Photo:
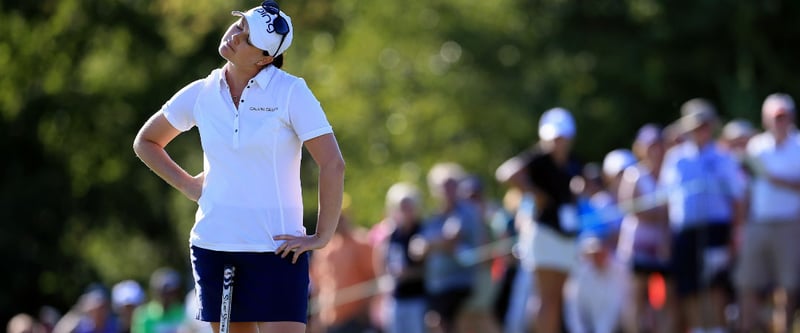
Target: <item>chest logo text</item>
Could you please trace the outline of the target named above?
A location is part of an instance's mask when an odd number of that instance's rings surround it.
[[[249,107],[250,112],[251,111],[260,112],[274,112],[278,110],[278,107]]]

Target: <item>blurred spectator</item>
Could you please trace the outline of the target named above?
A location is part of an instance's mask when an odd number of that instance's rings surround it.
[[[132,324],[133,313],[135,309],[145,301],[145,292],[139,284],[138,282],[131,280],[127,280],[116,283],[112,289],[112,302],[113,310],[116,314],[118,318],[120,327],[119,332],[122,333],[130,333]]]
[[[633,166],[638,162],[632,151],[625,149],[615,149],[608,153],[604,158],[602,166],[604,183],[606,186],[605,190],[596,194],[591,197],[591,203],[595,211],[599,214],[600,220],[603,224],[602,231],[607,234],[608,240],[612,246],[616,248],[619,231],[624,215],[623,211],[619,205],[619,193],[624,171]]]
[[[570,275],[564,289],[565,299],[565,319],[570,333],[613,333],[619,331],[623,311],[629,298],[630,276],[628,268],[614,257],[611,245],[605,239],[595,236],[590,235],[581,237],[580,248],[582,259]]]
[[[683,129],[678,121],[669,124],[663,128],[662,134],[665,152],[673,147],[681,144],[686,141],[687,133]]]
[[[412,238],[420,236],[422,229],[422,195],[415,185],[407,183],[396,183],[387,191],[386,200],[386,217],[394,227],[382,252],[385,258],[385,269],[394,281],[394,287],[391,293],[391,313],[388,333],[426,333],[424,319],[427,306],[424,277],[424,264],[420,259],[411,257],[409,247]]]
[[[164,267],[155,270],[151,275],[149,285],[151,296],[150,301],[136,308],[133,315],[133,324],[131,328],[131,333],[176,333],[185,320],[185,309],[183,303],[184,292],[181,289],[181,277],[179,273],[172,268]]]
[[[53,331],[55,333],[117,333],[120,327],[112,312],[109,297],[106,288],[98,284],[93,284],[88,287],[85,293],[81,295],[73,308],[59,320]]]
[[[419,258],[424,258],[426,291],[429,297],[428,302],[431,312],[425,321],[431,326],[446,333],[459,332],[458,325],[464,322],[464,306],[471,295],[475,280],[475,258],[469,255],[481,243],[479,227],[481,217],[475,206],[459,199],[457,192],[459,183],[465,175],[460,165],[453,163],[438,163],[431,168],[427,178],[431,194],[438,202],[437,210],[424,222],[422,236],[411,241],[411,254]]]
[[[381,276],[385,275],[386,257],[385,248],[389,241],[390,235],[395,228],[395,221],[384,215],[381,220],[370,227],[367,233],[367,238],[369,243],[373,248],[373,263],[377,276]],[[372,323],[377,328],[384,331],[388,330],[390,325],[392,309],[391,308],[393,302],[389,288],[380,288],[372,298],[370,306],[370,315]],[[349,198],[345,192],[345,199]]]
[[[638,164],[624,171],[619,188],[619,202],[626,214],[623,219],[617,251],[620,260],[626,263],[634,272],[633,286],[630,294],[632,298],[629,303],[631,313],[630,320],[625,324],[629,332],[659,332],[672,333],[664,304],[651,304],[650,299],[649,281],[654,278],[662,282],[668,267],[671,236],[667,208],[665,203],[657,190],[659,176],[665,151],[661,129],[654,124],[646,124],[639,129],[633,144],[633,152],[639,160]],[[666,294],[666,290],[662,290],[662,294]]]
[[[562,290],[568,274],[577,262],[577,252],[576,236],[580,227],[576,198],[570,187],[570,181],[581,173],[583,167],[572,154],[572,144],[576,131],[574,120],[570,112],[562,108],[554,108],[544,112],[540,119],[538,133],[541,141],[532,149],[512,158],[499,168],[498,173],[512,185],[522,190],[525,196],[533,199],[532,212],[520,212],[530,220],[517,222],[531,225],[520,230],[532,233],[527,240],[534,266],[534,291],[541,300],[540,306],[533,322],[537,333],[555,333],[561,331],[563,296]]]
[[[318,323],[322,332],[331,333],[355,333],[370,332],[374,331],[370,316],[370,304],[372,297],[362,297],[366,295],[373,295],[376,290],[368,290],[364,283],[374,282],[376,272],[373,263],[373,249],[368,240],[366,231],[352,226],[347,211],[347,207],[344,207],[334,234],[330,241],[325,247],[315,251],[311,258],[310,273],[311,282],[316,288],[311,292],[317,297],[318,317]]]
[[[508,253],[501,255],[495,262],[493,269],[493,275],[498,276],[498,288],[494,304],[494,314],[496,319],[500,324],[502,331],[506,332],[513,327],[513,331],[519,332],[524,330],[524,308],[530,292],[527,286],[519,285],[517,275],[523,274],[526,281],[529,276],[525,273],[520,273],[518,253],[511,247]],[[497,236],[497,242],[506,246],[511,246],[515,244],[518,234],[515,222],[515,216],[521,200],[521,192],[515,188],[509,188],[503,197],[501,209],[496,210],[492,218],[492,228]]]
[[[49,305],[45,305],[40,308],[38,315],[38,319],[44,330],[44,333],[51,333],[57,323],[61,317],[61,313],[54,307]]]
[[[475,205],[479,221],[476,231],[479,235],[479,248],[475,264],[475,279],[472,294],[466,302],[464,309],[465,327],[465,332],[499,333],[500,329],[492,311],[497,292],[497,286],[492,276],[492,267],[494,255],[493,247],[496,236],[491,226],[491,217],[498,208],[485,194],[483,182],[476,175],[469,175],[459,182],[458,193],[459,197],[466,201]]]
[[[745,189],[745,184],[739,174],[737,163],[731,155],[720,150],[713,140],[714,130],[718,122],[715,109],[711,103],[703,99],[691,99],[681,106],[682,117],[679,122],[687,135],[687,141],[670,149],[665,156],[659,181],[668,193],[668,212],[674,235],[671,271],[676,287],[677,298],[690,332],[724,332],[726,323],[724,309],[728,301],[728,276],[732,255],[731,233],[742,221],[742,201]]]
[[[800,283],[800,247],[797,242],[800,237],[800,137],[793,123],[795,118],[795,103],[789,95],[777,93],[767,97],[762,106],[762,120],[765,131],[752,138],[747,146],[747,161],[754,174],[749,209],[749,221],[744,227],[737,276],[737,287],[740,298],[742,331],[747,332],[757,329],[776,332],[788,332],[796,307],[796,297]],[[767,326],[767,320],[760,320],[759,315],[762,303],[760,295],[762,290],[770,290],[775,289],[775,304],[772,318],[776,321]]]
[[[44,333],[45,330],[40,323],[37,322],[33,317],[29,315],[24,313],[20,313],[12,317],[7,324],[7,329],[6,333]]]
[[[570,183],[570,188],[574,194],[579,195],[583,198],[589,200],[597,195],[603,196],[607,195],[606,180],[603,174],[602,167],[601,165],[595,162],[591,162],[584,165],[579,176],[573,177]]]
[[[504,324],[504,333],[515,333],[524,332],[533,328],[533,319],[538,311],[541,300],[538,294],[538,290],[535,286],[535,274],[534,241],[536,225],[533,218],[536,208],[535,200],[531,194],[525,194],[517,187],[510,188],[520,193],[514,217],[514,225],[517,235],[517,239],[512,248],[512,255],[518,258],[518,269],[512,285],[512,294]]]
[[[747,145],[750,139],[756,134],[756,130],[750,122],[742,119],[735,119],[728,122],[723,128],[720,136],[718,142],[721,149],[731,154],[737,162],[739,167],[740,175],[746,183],[749,183],[753,172],[749,169],[745,162]]]
[[[754,127],[749,121],[742,119],[734,119],[725,124],[722,130],[719,140],[718,140],[722,149],[729,152],[735,156],[739,161],[743,161],[746,153],[746,147],[750,138],[756,134],[756,131]]]
[[[611,200],[616,201],[620,183],[622,180],[622,176],[624,171],[637,163],[637,159],[633,152],[628,149],[621,148],[619,149],[615,149],[605,155],[602,166],[603,174],[607,190],[612,196]]]
[[[591,232],[595,234],[608,232],[610,229],[603,219],[597,207],[600,204],[606,204],[613,199],[606,187],[606,177],[604,177],[601,165],[591,161],[584,166],[581,175],[573,177],[570,183],[570,188],[576,197],[578,211],[580,223],[579,232]]]
[[[186,317],[179,329],[179,333],[214,333],[211,324],[197,319],[199,314],[200,301],[196,293],[196,289],[192,288],[186,295],[184,300],[185,312]]]

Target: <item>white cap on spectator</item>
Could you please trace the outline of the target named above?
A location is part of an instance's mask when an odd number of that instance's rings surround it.
[[[723,139],[728,140],[733,140],[739,138],[749,137],[755,134],[756,130],[752,124],[748,121],[741,119],[736,119],[729,122],[723,127],[721,135]]]
[[[717,115],[716,108],[708,100],[701,98],[694,98],[684,103],[681,107],[681,112],[682,116],[679,120],[679,124],[684,132],[689,132],[694,130],[705,124],[710,124],[717,121]]]
[[[793,115],[795,111],[795,103],[793,99],[790,95],[782,93],[773,93],[766,98],[762,106],[762,114],[773,117],[784,114],[787,115]]]
[[[604,159],[602,165],[603,173],[608,177],[615,177],[627,168],[635,164],[637,161],[633,153],[627,149],[615,149],[607,154]]]
[[[432,195],[436,197],[441,197],[444,195],[443,186],[449,181],[454,181],[456,186],[466,175],[465,171],[459,164],[452,162],[441,162],[434,165],[429,171],[427,177],[428,185]]]
[[[402,200],[410,200],[413,205],[417,207],[421,206],[421,192],[416,186],[410,183],[400,182],[392,185],[387,192],[386,197],[386,206],[387,210],[394,210],[400,207]]]
[[[549,141],[561,137],[569,139],[573,138],[576,133],[576,128],[574,119],[570,112],[564,108],[557,107],[548,110],[542,114],[539,123],[538,133],[541,140]]]

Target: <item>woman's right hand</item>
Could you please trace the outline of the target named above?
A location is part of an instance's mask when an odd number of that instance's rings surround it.
[[[202,194],[203,185],[205,177],[204,171],[197,175],[191,178],[191,179],[184,187],[181,191],[186,197],[195,202],[197,202]]]

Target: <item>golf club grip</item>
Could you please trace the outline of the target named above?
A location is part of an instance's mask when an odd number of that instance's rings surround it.
[[[220,333],[229,333],[229,327],[231,311],[235,267],[231,265],[225,265],[223,273],[222,300],[221,304],[220,321]]]

